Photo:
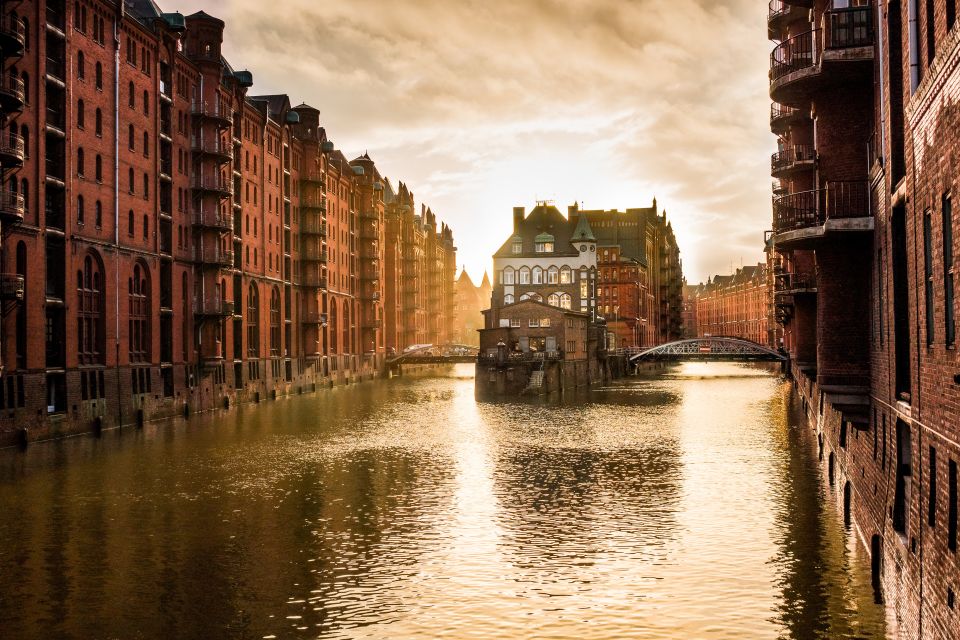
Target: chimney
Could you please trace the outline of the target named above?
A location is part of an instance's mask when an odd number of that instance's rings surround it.
[[[513,226],[514,232],[518,233],[520,230],[520,226],[525,216],[525,207],[514,207],[513,212],[514,224]]]
[[[579,207],[577,203],[568,206],[568,219],[574,219],[579,210]]]

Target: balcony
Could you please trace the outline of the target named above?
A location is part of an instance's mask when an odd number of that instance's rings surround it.
[[[233,219],[232,215],[227,214],[218,209],[212,209],[204,211],[194,211],[191,216],[192,224],[197,227],[215,229],[226,232],[233,230]]]
[[[770,125],[771,130],[774,134],[781,135],[785,134],[788,130],[790,126],[805,120],[810,120],[807,114],[802,110],[775,103],[771,104]]]
[[[305,171],[300,174],[300,181],[306,184],[324,186],[325,184],[325,174],[318,171]]]
[[[193,299],[193,311],[195,315],[203,317],[228,317],[233,315],[234,311],[234,305],[233,301],[229,301],[214,297],[208,299],[199,297]]]
[[[7,60],[21,57],[24,53],[26,38],[23,22],[17,17],[11,14],[2,17],[0,20],[0,54]]]
[[[774,275],[774,291],[777,296],[790,295],[790,296],[817,292],[817,285],[815,276],[813,274],[801,273],[793,273],[787,272]]]
[[[0,134],[0,164],[4,168],[22,167],[25,155],[25,148],[23,138],[19,134],[11,133],[7,135]]]
[[[308,310],[303,312],[302,319],[302,324],[313,325],[327,326],[327,314],[317,311]]]
[[[302,275],[301,280],[301,285],[308,288],[312,288],[327,289],[327,277],[314,273],[307,272]]]
[[[213,265],[221,267],[230,267],[233,262],[233,252],[222,248],[218,246],[205,247],[194,245],[192,253],[192,258],[194,262],[198,264]]]
[[[771,0],[769,4],[768,17],[768,37],[772,40],[780,40],[783,32],[787,27],[796,22],[807,20],[809,15],[807,7],[803,6],[801,2],[791,3],[785,0]]]
[[[874,230],[874,220],[872,215],[869,182],[865,181],[828,182],[826,188],[795,193],[779,197],[774,200],[774,241],[777,246],[792,249],[814,247],[817,241],[829,236],[869,233]]]
[[[323,237],[327,237],[327,225],[328,224],[312,216],[301,219],[300,228],[299,226],[301,235],[310,235]]]
[[[300,199],[300,205],[302,209],[309,210],[313,210],[326,211],[327,207],[326,202],[326,198],[316,195],[312,196],[305,196]]]
[[[20,78],[4,73],[0,75],[0,110],[6,114],[17,113],[23,109],[25,96],[24,84]]]
[[[214,139],[207,139],[197,136],[191,136],[191,151],[197,154],[211,156],[224,163],[229,162],[233,160],[233,149],[231,144],[223,142],[219,137]]]
[[[789,106],[804,107],[815,93],[847,87],[859,81],[870,81],[874,54],[873,8],[867,7],[828,10],[824,13],[822,26],[784,41],[773,50],[770,57],[770,95],[776,102]]]
[[[361,293],[360,298],[362,300],[379,301],[381,297],[380,291],[367,291]]]
[[[0,223],[5,225],[12,224],[20,224],[23,222],[25,211],[24,199],[22,195],[5,188],[0,188]]]
[[[376,211],[370,210],[362,210],[358,212],[359,219],[374,220],[374,221],[378,220],[378,215]]]
[[[328,258],[326,247],[319,247],[314,243],[306,243],[301,249],[301,259],[304,261],[326,263]]]
[[[774,177],[782,178],[791,176],[802,171],[808,171],[814,169],[817,157],[817,153],[814,145],[791,145],[771,155],[771,172]]]
[[[233,191],[233,187],[230,181],[220,177],[200,176],[195,176],[192,181],[191,188],[198,192],[214,193],[223,197],[228,197],[232,195]]]
[[[218,100],[211,103],[203,101],[191,101],[190,116],[210,119],[226,126],[231,126],[233,122],[233,118],[231,112],[223,105]]]
[[[0,274],[0,300],[21,302],[24,298],[25,290],[25,279],[23,275],[15,274]]]

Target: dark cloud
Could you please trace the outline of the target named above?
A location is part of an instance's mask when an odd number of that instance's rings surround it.
[[[761,256],[763,231],[770,221],[766,77],[765,4],[749,0],[516,0],[387,2],[382,0],[327,1],[323,0],[222,0],[203,7],[227,22],[225,51],[234,66],[253,70],[257,92],[286,92],[319,107],[330,135],[348,154],[368,149],[386,175],[410,183],[416,194],[454,227],[462,260],[475,272],[482,270],[508,230],[512,205],[532,205],[535,197],[607,208],[646,205],[654,195],[668,210],[680,240],[689,279],[695,280]],[[174,0],[163,9],[193,12],[197,4]]]

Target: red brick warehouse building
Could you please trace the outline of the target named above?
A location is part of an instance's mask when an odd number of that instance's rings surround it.
[[[960,629],[957,466],[960,462],[960,361],[957,350],[955,275],[958,216],[955,200],[960,189],[960,36],[956,0],[842,1],[776,0],[769,5],[769,35],[776,43],[770,62],[771,127],[781,142],[770,167],[776,178],[772,232],[775,304],[801,405],[820,443],[825,479],[852,530],[870,551],[875,590],[893,609],[891,637],[941,640],[956,638]]]
[[[687,288],[687,294],[694,308],[691,313],[695,329],[693,333],[695,337],[718,336],[729,336],[742,338],[774,348],[779,347],[769,326],[769,308],[771,304],[768,283],[769,275],[765,264],[743,266],[730,275],[716,275],[705,283]]]
[[[383,366],[386,338],[383,332],[386,229],[383,179],[368,155],[349,161],[328,139],[317,109],[304,104],[293,108],[286,95],[253,96],[251,72],[234,69],[220,54],[225,23],[200,11],[190,16],[164,13],[150,0],[106,1],[26,0],[3,3],[0,42],[5,72],[0,83],[0,104],[7,133],[0,148],[4,176],[0,205],[3,316],[0,445],[25,436],[32,439],[161,417],[372,376]],[[437,338],[444,336],[453,315],[455,249],[450,228],[433,224],[419,239],[431,246],[432,265],[406,282],[424,292]],[[396,321],[404,328],[415,320],[402,315]],[[400,252],[409,248],[396,238]]]

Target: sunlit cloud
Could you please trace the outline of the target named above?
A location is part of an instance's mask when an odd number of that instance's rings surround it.
[[[461,264],[479,276],[510,229],[512,206],[532,206],[535,199],[554,199],[561,207],[577,201],[590,208],[647,207],[654,196],[672,221],[680,242],[687,278],[693,282],[761,258],[763,233],[770,223],[769,133],[766,76],[765,4],[749,0],[491,0],[480,2],[355,0],[347,3],[318,0],[221,0],[203,4],[203,9],[227,22],[224,52],[233,66],[254,72],[254,93],[288,93],[295,104],[303,100],[319,108],[329,136],[351,158],[367,150],[385,176],[408,183],[417,198],[453,226]],[[197,2],[162,2],[164,11],[196,12]]]

